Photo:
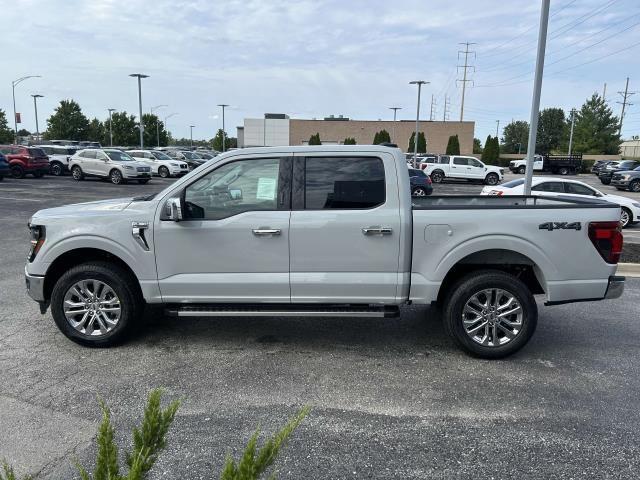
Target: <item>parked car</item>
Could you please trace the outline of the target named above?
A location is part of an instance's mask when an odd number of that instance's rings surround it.
[[[11,173],[14,178],[22,178],[28,174],[32,175],[36,178],[40,178],[46,174],[49,170],[49,159],[42,149],[20,145],[0,145],[0,153],[4,154],[9,164]]]
[[[640,203],[636,200],[623,196],[607,194],[600,191],[581,181],[550,177],[533,177],[531,193],[536,196],[557,197],[597,198],[620,206],[621,210],[620,224],[622,228],[638,223],[640,219]],[[524,195],[524,179],[520,178],[495,187],[484,187],[480,195]]]
[[[9,176],[11,173],[9,164],[4,154],[0,153],[0,181],[2,181],[5,176]]]
[[[431,178],[434,183],[440,183],[446,178],[473,180],[478,180],[490,185],[496,185],[503,179],[504,171],[501,167],[496,166],[486,165],[475,157],[458,155],[439,155],[437,163],[431,164],[424,170]]]
[[[609,185],[615,172],[624,172],[632,170],[640,166],[640,161],[630,160],[621,160],[619,161],[614,161],[609,164],[600,170],[599,175],[598,175],[601,182],[605,185]]]
[[[547,172],[555,174],[566,175],[570,174],[574,175],[580,172],[582,167],[582,154],[562,155],[552,155],[547,154],[543,155],[534,155],[533,170],[539,172]],[[514,160],[509,163],[509,169],[514,173],[526,174],[526,159]]]
[[[411,194],[418,197],[430,195],[432,194],[433,190],[432,182],[430,177],[423,171],[419,169],[408,168],[410,180]]]
[[[248,148],[227,153],[154,195],[65,206],[37,211],[30,220],[31,246],[25,270],[27,291],[45,313],[49,306],[55,323],[67,338],[88,346],[108,346],[123,340],[142,316],[145,305],[164,305],[168,314],[180,317],[304,317],[399,317],[401,305],[441,304],[446,332],[466,351],[484,358],[500,358],[520,350],[533,335],[538,318],[535,294],[543,295],[547,305],[619,297],[624,289],[624,278],[615,275],[623,243],[619,225],[620,207],[608,202],[575,198],[531,198],[527,203],[513,197],[411,197],[405,157],[398,149],[376,146],[328,146]]]
[[[102,148],[101,144],[99,142],[89,141],[79,141],[78,143],[78,147],[81,148],[87,149],[88,148]]]
[[[162,151],[154,150],[128,150],[127,153],[137,161],[145,164],[151,167],[152,174],[158,175],[163,178],[167,178],[173,176],[180,176],[189,172],[189,168],[187,163],[182,161],[178,161],[172,158]]]
[[[207,161],[194,152],[185,150],[168,150],[164,152],[172,158],[186,162],[189,166],[189,169],[192,170],[197,168],[203,165]]]
[[[82,180],[87,176],[93,176],[110,179],[113,184],[118,184],[125,183],[129,180],[137,180],[139,184],[144,184],[148,183],[151,177],[151,167],[140,162],[135,161],[131,156],[121,150],[113,149],[83,149],[75,153],[70,160],[69,165],[73,178],[78,181]]]
[[[197,151],[196,154],[205,160],[209,160],[218,155],[215,153],[203,151]]]
[[[41,148],[49,158],[49,173],[55,176],[59,176],[64,175],[65,172],[69,171],[69,166],[68,168],[70,158],[77,152],[78,148],[74,147],[59,145],[39,145],[35,148]]]
[[[596,160],[593,165],[591,169],[591,173],[598,175],[601,169],[612,162],[613,161],[607,160]]]
[[[611,185],[615,187],[619,190],[628,190],[634,192],[640,192],[640,165],[632,170],[622,171],[618,171],[613,174],[611,180]]]

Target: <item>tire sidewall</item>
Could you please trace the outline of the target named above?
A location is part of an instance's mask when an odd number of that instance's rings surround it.
[[[422,187],[415,187],[412,192],[412,196],[427,196],[427,194],[426,190]],[[418,192],[422,192],[423,193],[419,195]]]
[[[453,286],[445,304],[444,321],[447,332],[459,346],[468,353],[474,356],[489,359],[503,358],[516,352],[526,345],[535,331],[537,324],[537,306],[533,297],[526,285],[514,276],[498,271],[486,271],[471,274]],[[498,347],[485,347],[473,341],[466,333],[462,321],[462,311],[469,298],[480,290],[489,288],[499,288],[506,291],[515,296],[523,309],[523,327],[517,337],[506,344]]]
[[[440,171],[434,171],[436,172],[432,172],[431,177],[433,183],[442,183],[444,176],[442,172]]]
[[[73,176],[74,180],[79,181],[83,179],[83,175],[81,167],[75,166],[72,169],[72,178]]]
[[[629,191],[636,192],[640,192],[640,180],[633,180],[629,186]]]
[[[626,213],[627,217],[627,219],[626,223],[623,223],[621,217],[620,224],[621,228],[625,228],[629,226],[633,217],[632,213],[629,209],[625,207],[621,207],[621,212],[622,212]]]
[[[58,162],[55,162],[51,164],[50,169],[51,174],[55,176],[62,176],[64,170],[62,164]]]
[[[24,169],[19,165],[14,165],[10,167],[10,169],[11,173],[14,178],[23,178],[24,176]]]
[[[123,183],[123,176],[122,174],[119,170],[115,169],[110,172],[109,177],[111,182],[116,185],[119,185]]]
[[[526,169],[525,167],[521,167],[518,169],[518,173],[520,174],[524,174],[526,173]]]
[[[499,182],[499,178],[497,174],[493,173],[489,173],[486,177],[485,179],[485,183],[488,185],[492,185],[490,186],[497,185]],[[489,180],[492,179],[494,180]]]
[[[51,297],[51,313],[56,324],[63,334],[73,341],[86,346],[101,347],[113,345],[120,342],[126,336],[140,311],[139,302],[134,291],[130,287],[130,282],[125,272],[106,263],[90,263],[74,267],[61,276],[54,286]],[[69,288],[76,282],[87,279],[95,279],[103,282],[113,289],[120,301],[121,307],[121,314],[118,323],[114,329],[105,335],[94,337],[84,335],[73,328],[67,320],[63,309],[64,297]]]
[[[159,176],[162,178],[168,178],[170,175],[170,173],[167,167],[163,166],[160,166],[159,169]]]

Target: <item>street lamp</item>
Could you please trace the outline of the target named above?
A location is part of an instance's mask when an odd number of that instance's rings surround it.
[[[109,123],[110,143],[111,148],[113,146],[113,142],[112,123],[112,112],[116,110],[117,109],[111,108],[108,109],[109,117]]]
[[[156,128],[157,140],[157,144],[158,148],[160,146],[159,133],[159,120],[160,119],[156,118]],[[168,107],[169,106],[165,104],[161,104],[153,107],[151,107],[150,112],[153,116],[153,111],[160,108],[164,107]]]
[[[389,109],[393,110],[394,114],[393,121],[393,123],[394,121],[392,130],[393,140],[391,140],[395,143],[397,143],[396,141],[396,137],[395,126],[397,110],[399,110],[403,108],[401,107],[389,107]]]
[[[39,130],[38,119],[37,102],[37,98],[43,98],[43,95],[37,94],[32,94],[31,96],[33,97],[34,103],[35,116],[36,126],[36,137],[39,142],[40,139],[40,135]]]
[[[193,149],[193,128],[196,126],[194,125],[190,125],[190,148]]]
[[[167,127],[167,120],[172,117],[178,114],[179,113],[175,112],[164,117],[164,125],[165,129],[167,132],[168,136],[170,136],[169,131]]]
[[[417,165],[416,161],[417,153],[417,149],[419,133],[419,123],[420,101],[421,89],[422,85],[431,83],[426,81],[420,80],[412,81],[408,84],[418,85],[417,108],[416,125],[414,143],[414,154],[412,164],[415,169]]]
[[[32,78],[41,78],[41,75],[28,75],[30,76],[25,76],[12,81],[13,108],[14,120],[14,134],[15,138],[14,138],[16,145],[18,141],[17,128],[16,104],[15,97],[15,86],[27,79]]]
[[[142,108],[141,85],[141,79],[150,77],[148,75],[137,73],[128,75],[131,77],[137,77],[138,81],[138,86],[139,108],[139,118],[140,148],[143,149],[144,145],[143,134],[144,130]]]
[[[228,104],[218,104],[222,109],[222,152],[225,152],[226,146],[225,122],[225,108],[229,106]]]

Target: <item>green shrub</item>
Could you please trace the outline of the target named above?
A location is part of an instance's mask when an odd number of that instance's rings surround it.
[[[17,480],[17,478],[13,469],[13,468],[8,465],[5,460],[2,465],[2,471],[0,471],[0,480]],[[24,475],[23,480],[30,480],[33,478],[30,476],[25,476]]]

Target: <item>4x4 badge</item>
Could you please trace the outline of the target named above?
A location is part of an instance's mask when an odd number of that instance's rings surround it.
[[[548,222],[539,225],[539,229],[551,231],[556,230],[574,230],[578,231],[581,230],[581,222]]]

